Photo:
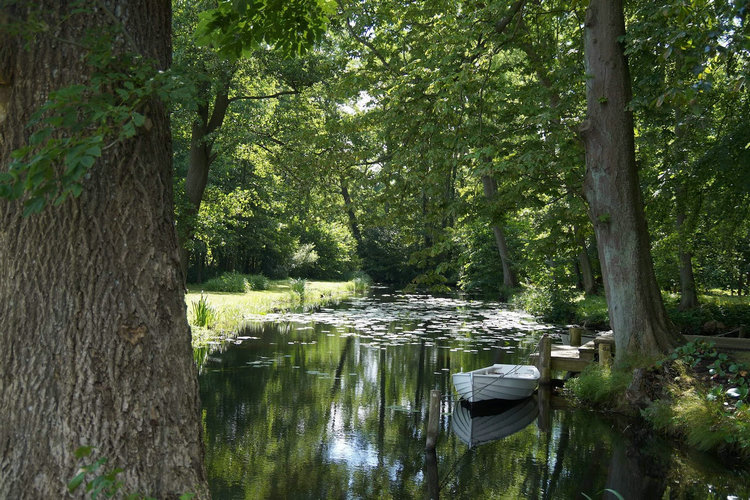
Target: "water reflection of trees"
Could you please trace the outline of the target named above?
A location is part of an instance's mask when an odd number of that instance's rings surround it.
[[[424,498],[428,493],[429,480],[435,469],[442,498],[575,498],[584,493],[596,498],[605,487],[624,488],[632,482],[639,489],[626,491],[635,497],[660,497],[665,483],[642,481],[651,469],[669,478],[678,477],[685,471],[731,493],[731,475],[719,470],[708,470],[691,458],[674,458],[670,447],[666,457],[659,456],[659,468],[648,462],[631,442],[612,431],[612,426],[591,414],[579,411],[552,411],[548,423],[541,421],[499,441],[470,450],[449,431],[449,416],[443,414],[434,470],[424,469],[424,425],[429,389],[437,388],[449,394],[450,372],[489,364],[497,359],[497,351],[453,351],[447,341],[424,339],[409,345],[391,346],[352,336],[351,332],[315,325],[312,329],[256,332],[259,339],[206,355],[201,374],[201,392],[207,448],[207,466],[214,498]],[[447,414],[454,408],[451,399],[444,399],[442,411]],[[705,490],[697,480],[686,497]],[[683,482],[670,488],[686,488]],[[746,490],[732,493],[746,496]]]

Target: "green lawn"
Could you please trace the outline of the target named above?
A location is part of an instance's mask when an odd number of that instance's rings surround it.
[[[355,285],[354,281],[340,282],[306,281],[304,298],[291,290],[289,280],[275,280],[270,282],[268,290],[259,291],[249,291],[242,293],[218,292],[203,292],[199,285],[188,285],[188,292],[185,297],[188,311],[188,319],[193,329],[193,345],[198,345],[227,336],[236,331],[248,314],[264,314],[297,308],[311,308],[339,301],[355,294]],[[195,326],[193,309],[200,299],[202,294],[212,311],[212,319],[207,328]]]

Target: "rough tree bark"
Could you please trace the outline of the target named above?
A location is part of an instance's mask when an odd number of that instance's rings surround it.
[[[622,0],[591,0],[586,14],[585,29],[585,56],[587,79],[587,118],[581,130],[586,152],[585,194],[595,229],[610,320],[615,336],[618,360],[629,354],[652,355],[670,350],[682,341],[682,336],[675,332],[666,314],[654,272],[636,165],[632,114],[627,108],[631,98],[630,78],[623,48],[617,40],[625,34]]]
[[[75,475],[80,464],[73,454],[80,445],[96,446],[96,456],[108,457],[111,467],[121,467],[125,490],[160,498],[173,498],[182,491],[207,496],[204,468],[196,368],[193,362],[180,273],[172,200],[172,154],[167,110],[154,100],[146,111],[152,127],[104,151],[85,181],[83,195],[24,219],[20,202],[0,201],[0,345],[0,498],[67,498],[66,482]],[[29,131],[24,128],[30,114],[40,107],[50,90],[86,80],[80,45],[84,29],[122,21],[129,45],[164,68],[170,63],[170,3],[166,0],[106,0],[91,4],[92,13],[65,18],[66,1],[21,2],[3,13],[22,20],[33,10],[55,29],[37,33],[28,50],[22,49],[23,40],[11,37],[0,42],[0,73],[10,86],[6,118],[0,121],[0,170],[7,170],[10,152],[26,143]]]
[[[493,222],[492,227],[496,243],[501,260],[503,271],[503,285],[507,287],[515,288],[519,286],[518,280],[515,272],[513,268],[503,229],[500,224]],[[492,202],[495,198],[497,189],[494,179],[487,175],[483,175],[482,179],[484,194],[488,201]]]

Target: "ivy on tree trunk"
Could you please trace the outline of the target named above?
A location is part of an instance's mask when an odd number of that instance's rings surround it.
[[[143,110],[149,125],[138,129],[132,138],[111,143],[82,181],[82,193],[24,218],[22,200],[0,200],[0,344],[0,498],[67,498],[66,484],[81,466],[73,452],[82,445],[96,447],[96,456],[109,458],[108,466],[122,468],[123,492],[171,499],[182,493],[207,494],[196,368],[192,359],[190,335],[183,298],[172,199],[172,156],[168,115],[164,105],[153,97]],[[84,34],[92,27],[122,24],[122,44],[112,50],[134,51],[166,70],[170,62],[170,2],[107,0],[72,15],[66,2],[45,1],[20,3],[1,13],[20,22],[36,17],[56,29],[35,34],[34,41],[24,49],[21,37],[7,37],[0,45],[0,73],[8,77],[7,113],[0,121],[0,173],[8,169],[11,152],[27,143],[30,130],[24,128],[32,112],[41,106],[51,90],[87,82],[89,71],[82,58]]]

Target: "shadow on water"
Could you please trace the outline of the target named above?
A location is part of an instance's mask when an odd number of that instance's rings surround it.
[[[505,408],[493,421],[491,412],[468,414],[451,397],[450,374],[500,362],[524,362],[541,333],[553,329],[492,303],[423,296],[387,295],[360,299],[309,313],[251,318],[235,344],[198,351],[208,476],[213,498],[524,498],[601,498],[606,487],[621,492],[625,498],[661,498],[665,492],[672,498],[747,498],[750,494],[750,480],[746,471],[730,471],[706,455],[684,452],[661,440],[617,433],[613,424],[589,412],[558,408],[554,397],[542,391],[533,400]],[[424,431],[430,389],[438,389],[445,395],[441,403],[441,431],[435,453],[424,454]],[[472,427],[469,444],[451,429],[467,418]],[[489,428],[503,428],[494,438],[470,439]]]

